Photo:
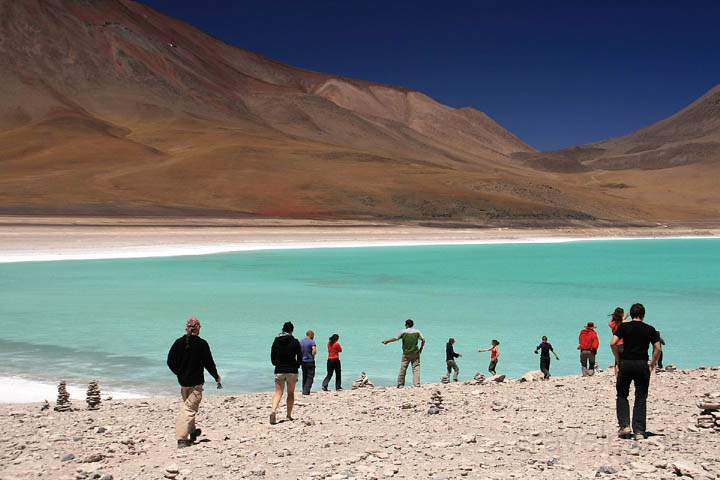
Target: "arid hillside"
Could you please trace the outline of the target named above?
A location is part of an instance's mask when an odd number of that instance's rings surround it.
[[[647,212],[649,218],[664,222],[700,221],[704,220],[717,223],[720,219],[720,195],[717,188],[720,183],[720,85],[717,85],[692,104],[670,117],[625,136],[551,152],[517,153],[512,155],[524,164],[539,170],[583,179],[587,189],[596,189]]]
[[[706,221],[718,218],[719,193],[711,184],[717,176],[718,94],[709,93],[704,104],[624,139],[607,142],[607,156],[568,162],[566,152],[542,156],[479,110],[449,108],[419,92],[293,68],[227,44],[131,0],[0,0],[0,183],[0,214],[41,214],[134,216],[269,217],[340,219],[379,219],[498,224],[636,223]],[[683,145],[687,154],[684,161],[672,156],[677,142],[687,140],[690,131],[697,135]],[[633,149],[630,160],[617,157]]]

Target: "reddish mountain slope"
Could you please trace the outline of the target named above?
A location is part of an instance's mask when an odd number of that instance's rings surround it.
[[[561,174],[532,149],[480,111],[447,107],[418,92],[293,68],[221,42],[189,26],[130,0],[0,0],[0,199],[0,213],[33,213],[156,215],[268,216],[340,218],[448,219],[488,223],[543,221],[565,223],[580,220],[638,221],[654,216],[644,205],[628,205],[625,198],[608,195],[598,202],[599,185],[586,173]],[[618,167],[620,160],[583,159],[570,169],[578,172]],[[662,128],[642,141],[650,143],[666,134]],[[562,153],[553,160],[565,169]]]

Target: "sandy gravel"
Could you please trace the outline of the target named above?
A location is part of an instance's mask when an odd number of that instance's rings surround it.
[[[232,479],[236,478],[341,479],[404,478],[574,479],[579,478],[677,478],[677,467],[697,479],[720,478],[720,433],[694,427],[699,410],[694,404],[702,394],[719,390],[720,370],[707,369],[658,373],[652,380],[648,413],[648,430],[658,434],[644,441],[616,439],[613,374],[605,372],[590,378],[570,377],[523,383],[509,379],[504,383],[433,385],[403,389],[362,389],[337,393],[315,393],[299,400],[294,421],[271,426],[268,422],[270,393],[227,396],[208,394],[201,407],[198,425],[205,431],[201,442],[187,449],[177,450],[172,428],[178,399],[106,401],[100,411],[79,410],[67,413],[40,410],[39,405],[3,405],[0,422],[3,438],[0,453],[0,476],[3,480],[35,478],[71,479],[87,478],[122,479],[199,478]],[[427,415],[431,394],[440,389],[445,409],[439,415]],[[85,407],[81,399],[75,399],[75,407]]]

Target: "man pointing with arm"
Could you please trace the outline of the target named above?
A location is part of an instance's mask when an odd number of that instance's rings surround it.
[[[425,340],[419,330],[415,329],[413,320],[409,319],[405,321],[405,329],[395,337],[383,341],[382,343],[386,345],[395,341],[402,340],[402,345],[403,353],[397,383],[398,388],[404,387],[406,374],[408,366],[412,364],[413,378],[413,386],[420,387],[420,355],[425,345]]]

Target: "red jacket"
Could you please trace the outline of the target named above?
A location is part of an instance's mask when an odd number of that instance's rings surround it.
[[[590,328],[585,328],[580,332],[579,339],[579,346],[580,350],[597,350],[599,347],[599,340],[597,334],[594,329]]]
[[[339,353],[342,352],[342,348],[338,341],[332,344],[328,343],[328,360],[334,360],[339,359]]]

